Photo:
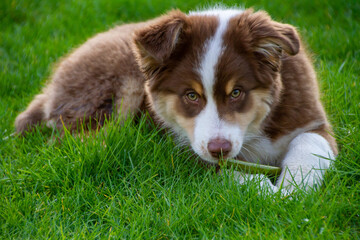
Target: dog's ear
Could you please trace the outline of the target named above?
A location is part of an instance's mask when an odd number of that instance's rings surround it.
[[[238,29],[240,32],[241,36],[245,36],[247,43],[248,51],[253,52],[259,65],[258,68],[260,71],[264,71],[270,70],[277,73],[280,70],[281,58],[284,54],[295,55],[299,52],[300,46],[300,40],[296,30],[293,26],[272,21],[268,14],[262,11],[254,13],[252,9],[251,9],[244,12],[238,19]]]
[[[134,41],[134,52],[139,65],[142,72],[150,78],[154,74],[165,64],[166,60],[168,60],[175,49],[179,41],[182,30],[186,20],[186,15],[177,10],[174,10],[165,15],[154,20],[144,27],[135,32]]]

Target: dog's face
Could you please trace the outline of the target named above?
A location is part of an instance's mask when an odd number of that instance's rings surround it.
[[[150,23],[145,27],[136,32],[134,40],[135,52],[140,68],[147,79],[147,91],[152,108],[165,124],[185,139],[189,141],[194,151],[203,159],[212,163],[217,163],[220,157],[231,158],[235,157],[240,153],[244,140],[249,133],[258,133],[261,129],[263,121],[276,103],[281,87],[281,82],[279,74],[283,52],[292,55],[297,53],[299,49],[299,39],[293,27],[272,21],[264,12],[254,13],[250,10],[244,11],[224,10],[222,11],[202,12],[186,15],[178,11],[174,11]]]

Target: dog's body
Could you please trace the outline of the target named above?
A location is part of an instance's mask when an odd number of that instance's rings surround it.
[[[337,153],[336,142],[330,134],[331,130],[319,98],[316,75],[296,32],[292,26],[272,21],[266,13],[229,9],[215,9],[193,13],[186,15],[178,10],[148,22],[120,26],[92,38],[62,61],[45,90],[35,98],[26,111],[18,116],[15,124],[18,132],[23,132],[42,121],[61,129],[63,121],[67,127],[74,128],[79,120],[83,122],[92,121],[102,126],[104,118],[112,114],[131,115],[148,110],[152,112],[155,120],[169,128],[190,144],[193,150],[205,161],[217,164],[220,158],[240,158],[252,162],[280,166],[283,170],[276,185],[292,189],[295,185],[310,187],[322,180],[322,170],[327,169]]]

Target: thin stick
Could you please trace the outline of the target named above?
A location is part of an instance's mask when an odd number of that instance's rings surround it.
[[[276,167],[272,166],[259,164],[255,163],[252,163],[240,160],[229,159],[225,159],[219,163],[221,167],[229,168],[233,167],[235,170],[252,174],[263,174],[269,176],[279,176],[281,172],[282,169],[280,167]]]

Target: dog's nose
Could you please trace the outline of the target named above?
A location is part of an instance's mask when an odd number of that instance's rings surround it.
[[[231,151],[232,147],[232,146],[231,142],[225,139],[221,138],[217,138],[212,140],[208,143],[208,150],[213,157],[218,158],[222,155],[224,157]]]

